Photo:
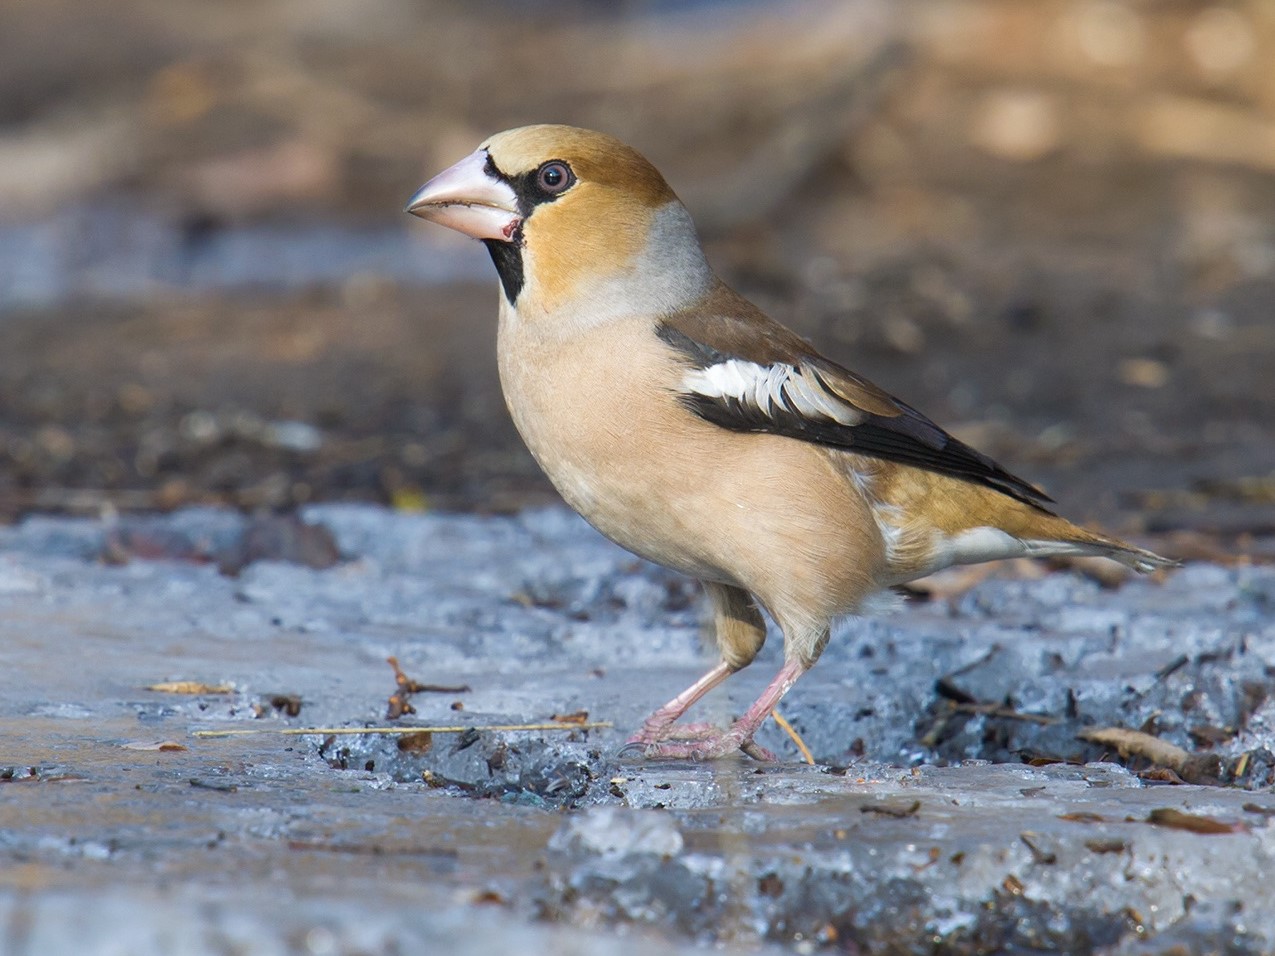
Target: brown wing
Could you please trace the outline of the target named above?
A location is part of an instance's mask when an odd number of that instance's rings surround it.
[[[925,416],[864,379],[820,355],[799,336],[770,319],[725,288],[700,310],[665,317],[656,331],[688,366],[680,401],[701,418],[733,431],[767,432],[930,470],[985,485],[1042,510],[1051,499],[1032,485],[1008,472],[994,461],[953,437]]]

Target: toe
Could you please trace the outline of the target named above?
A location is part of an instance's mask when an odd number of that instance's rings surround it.
[[[751,740],[746,740],[739,745],[740,750],[757,761],[771,763],[778,762],[778,757],[771,751],[766,748],[762,747]]]

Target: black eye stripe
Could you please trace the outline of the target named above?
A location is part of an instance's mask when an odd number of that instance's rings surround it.
[[[509,185],[517,198],[519,215],[524,219],[530,216],[537,206],[554,201],[573,187],[578,179],[568,161],[552,159],[542,163],[533,170],[513,175],[504,172],[497,165],[491,155],[487,153],[483,169],[486,174]],[[540,182],[542,173],[551,166],[560,166],[565,174],[565,184],[555,189],[545,189]]]
[[[555,200],[569,190],[578,181],[569,163],[562,160],[550,160],[527,172],[513,175],[502,172],[488,153],[484,168],[488,174],[507,183],[511,187],[518,198],[519,212],[524,218],[530,215],[536,206]],[[542,181],[542,175],[551,168],[559,169],[564,177],[556,187],[552,185],[547,189]]]

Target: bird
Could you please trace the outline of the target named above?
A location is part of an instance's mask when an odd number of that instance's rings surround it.
[[[417,190],[404,210],[485,243],[500,282],[496,363],[507,408],[528,449],[567,504],[602,534],[642,558],[700,580],[711,605],[719,661],[695,683],[651,713],[624,748],[651,758],[715,759],[739,753],[773,760],[753,737],[780,701],[821,655],[836,619],[869,609],[875,596],[949,566],[1025,556],[1099,555],[1144,573],[1176,562],[1058,517],[1046,494],[940,428],[922,413],[822,353],[723,283],[708,263],[689,212],[654,166],[636,150],[608,134],[562,125],[531,125],[500,132]],[[694,703],[755,659],[766,638],[765,610],[783,634],[783,666],[754,703],[727,727],[677,722]]]

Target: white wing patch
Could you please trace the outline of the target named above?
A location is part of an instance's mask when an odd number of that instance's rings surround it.
[[[695,369],[684,374],[683,385],[688,391],[702,397],[718,399],[732,399],[772,417],[778,413],[792,410],[803,417],[853,426],[864,422],[864,414],[826,391],[813,372],[802,367],[784,364],[762,365],[738,359],[730,359],[701,369]]]

